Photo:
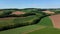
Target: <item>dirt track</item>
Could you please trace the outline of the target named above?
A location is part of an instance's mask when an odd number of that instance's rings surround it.
[[[60,28],[60,14],[57,15],[49,16],[51,19],[53,23],[54,28]]]

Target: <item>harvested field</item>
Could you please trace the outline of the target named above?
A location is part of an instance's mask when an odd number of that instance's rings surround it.
[[[19,12],[21,11],[16,11],[11,13],[16,15],[25,14],[25,12],[21,12],[23,11]]]
[[[55,14],[55,12],[53,12],[46,10],[48,11],[41,11],[47,14]]]
[[[60,14],[57,15],[49,16],[51,18],[52,22],[53,22],[54,28],[60,28]]]

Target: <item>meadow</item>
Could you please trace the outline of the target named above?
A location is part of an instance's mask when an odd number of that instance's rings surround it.
[[[54,28],[51,20],[49,17],[47,17],[43,18],[40,22],[39,24],[38,22],[39,25],[48,26],[42,29],[37,30],[29,33],[27,34],[60,34],[60,29]]]
[[[52,23],[50,19],[48,18],[50,17],[46,17],[44,18],[42,19],[44,20],[41,20],[38,24],[26,26],[17,28],[4,31],[1,31],[0,33],[3,34],[8,34],[6,33],[13,34],[22,34],[27,32],[27,34],[31,34],[30,32],[30,30],[31,32],[32,30],[32,34],[33,34],[35,34],[35,31],[36,31],[41,30],[42,32],[42,29],[45,29],[50,26],[51,28],[52,24]],[[46,21],[49,20],[49,22],[42,22],[45,21]],[[33,32],[32,29],[33,30],[34,30]],[[40,34],[39,32],[38,34]],[[41,24],[40,25],[40,23],[41,23]],[[44,23],[45,23],[45,24],[44,25]],[[49,24],[48,25],[48,23],[49,23]],[[46,24],[47,24],[47,25],[46,26]],[[38,28],[39,28],[40,29],[38,29]],[[36,29],[37,29],[37,30],[36,30]]]

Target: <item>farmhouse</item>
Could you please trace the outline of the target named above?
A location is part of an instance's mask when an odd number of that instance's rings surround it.
[[[25,12],[19,11],[15,11],[10,14],[20,15],[21,14],[25,14]]]
[[[55,12],[52,12],[48,10],[44,11],[41,11],[48,14],[55,14]]]

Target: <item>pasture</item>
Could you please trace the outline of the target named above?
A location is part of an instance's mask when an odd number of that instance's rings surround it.
[[[49,17],[45,17],[45,18],[43,18],[43,20],[41,20],[41,22],[39,22],[38,24],[35,24],[35,25],[29,25],[29,26],[19,27],[20,28],[10,29],[10,30],[2,31],[0,32],[1,34],[8,34],[9,33],[9,34],[24,34],[25,33],[25,34],[30,34],[30,32],[33,32],[36,31],[37,28],[37,31],[48,27],[48,26],[52,26],[52,24],[49,25],[49,24],[47,24],[47,23],[52,23],[51,20],[49,19]],[[43,21],[46,21],[49,20],[49,22],[45,22],[43,23]],[[43,23],[43,24],[40,24],[40,23]],[[46,18],[48,19],[46,20]],[[46,24],[44,24],[44,23],[46,23]],[[45,27],[44,25],[46,25]],[[47,24],[47,25],[46,24]],[[32,30],[33,30],[33,31]],[[35,34],[35,33],[34,34]]]
[[[60,34],[60,29],[57,29],[53,27],[53,25],[52,20],[48,17],[43,18],[40,22],[41,23],[37,23],[44,26],[48,26],[45,28],[41,29],[28,33],[29,34]]]
[[[9,28],[7,29],[11,28],[23,26],[27,25],[34,24],[34,19],[35,21],[38,17],[35,15],[31,16],[23,17],[12,17],[4,18],[0,18],[0,30],[3,30],[3,28],[6,29],[4,28]]]

